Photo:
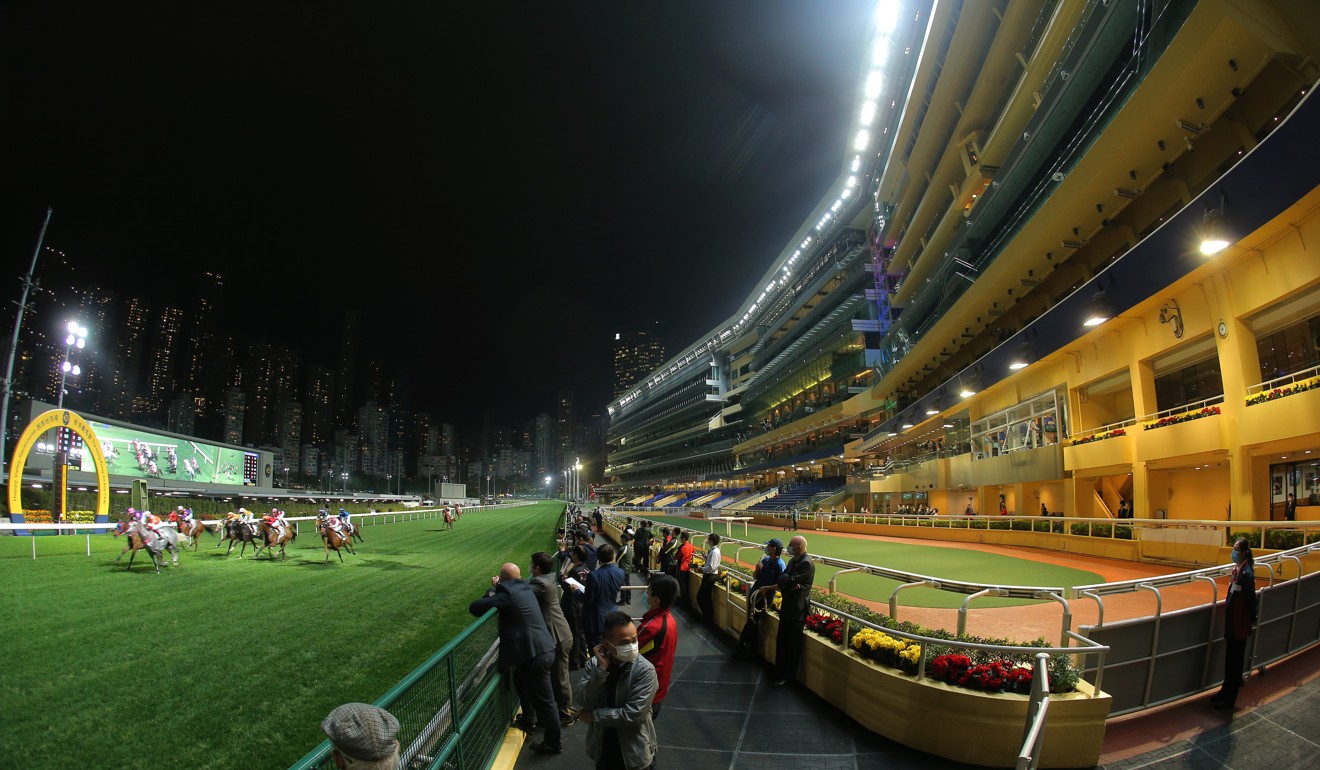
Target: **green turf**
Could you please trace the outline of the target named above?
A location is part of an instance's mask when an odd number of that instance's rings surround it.
[[[527,565],[532,551],[550,548],[562,503],[549,502],[508,510],[466,513],[453,531],[441,531],[438,518],[364,527],[358,555],[324,564],[321,540],[306,526],[284,563],[225,557],[208,534],[197,553],[182,553],[179,564],[157,575],[140,557],[131,573],[112,563],[125,541],[93,534],[91,558],[86,557],[84,536],[37,538],[38,560],[30,559],[30,538],[0,537],[0,638],[6,657],[0,684],[0,756],[5,766],[31,768],[104,767],[219,768],[287,767],[324,739],[318,725],[329,711],[345,701],[374,701],[472,621],[466,605],[482,594],[503,561]]]
[[[797,532],[808,539],[809,552],[867,564],[953,580],[1000,585],[1053,586],[1066,587],[1104,582],[1103,577],[1093,572],[981,551],[893,542],[876,539],[835,535],[804,529]],[[886,603],[899,582],[874,576],[852,573],[838,577],[837,592],[872,601]],[[965,599],[965,595],[922,587],[906,589],[898,595],[899,606],[933,608],[959,608]],[[786,543],[791,533],[779,528],[751,526],[744,538],[741,525],[734,523],[733,537],[762,543],[775,536]],[[653,520],[675,524],[689,529],[710,531],[712,524],[720,535],[725,535],[726,524],[684,517],[647,517]],[[975,608],[1015,606],[1050,601],[983,597],[974,601]],[[838,569],[818,564],[815,584],[824,588]],[[756,551],[749,549],[742,552],[742,560],[749,563],[758,556]],[[733,558],[736,548],[723,548],[723,556]]]

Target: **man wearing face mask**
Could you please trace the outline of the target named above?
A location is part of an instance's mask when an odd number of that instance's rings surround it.
[[[774,678],[771,682],[775,687],[795,678],[801,656],[804,624],[809,606],[811,588],[814,582],[815,566],[808,556],[806,538],[795,535],[789,542],[788,547],[791,558],[777,582],[781,597],[778,632],[776,638],[776,660]]]
[[[653,767],[658,743],[651,714],[653,700],[658,688],[658,678],[654,666],[639,654],[636,626],[625,613],[614,611],[605,617],[604,641],[594,649],[594,657],[587,665],[577,688],[578,718],[589,726],[586,742],[587,754],[593,759],[598,770],[646,770]]]
[[[1240,538],[1235,541],[1231,555],[1234,566],[1224,606],[1225,630],[1224,679],[1220,690],[1210,700],[1212,706],[1217,709],[1231,710],[1235,708],[1237,696],[1242,684],[1246,646],[1247,641],[1257,620],[1257,603],[1253,555],[1249,544],[1245,538]]]
[[[652,720],[658,719],[663,701],[667,694],[678,638],[677,624],[670,611],[678,592],[678,582],[671,576],[658,574],[650,578],[643,600],[648,608],[641,620],[638,630],[638,641],[640,652],[656,669],[659,685],[652,704]]]

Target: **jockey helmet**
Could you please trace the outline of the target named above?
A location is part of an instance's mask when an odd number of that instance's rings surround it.
[[[340,509],[340,513],[344,513],[344,514],[348,513],[346,509],[342,508]]]

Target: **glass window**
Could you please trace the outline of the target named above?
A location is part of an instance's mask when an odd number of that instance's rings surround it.
[[[1260,361],[1262,381],[1267,381],[1313,367],[1320,363],[1320,316],[1316,316],[1257,339],[1257,348]]]
[[[1157,410],[1161,412],[1181,406],[1198,402],[1223,395],[1223,386],[1218,357],[1213,357],[1170,371],[1155,378]]]

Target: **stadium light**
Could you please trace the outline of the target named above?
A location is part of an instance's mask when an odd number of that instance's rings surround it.
[[[68,333],[65,339],[66,345],[64,355],[64,360],[61,365],[61,375],[57,400],[57,409],[62,409],[66,380],[69,374],[76,376],[81,374],[81,368],[71,363],[70,358],[71,350],[84,348],[88,334],[87,328],[82,326],[75,321],[71,321],[66,324]]]

